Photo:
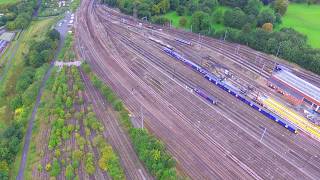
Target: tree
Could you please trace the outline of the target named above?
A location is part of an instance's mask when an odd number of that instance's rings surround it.
[[[275,11],[283,16],[286,12],[289,4],[289,1],[287,0],[275,0],[274,5],[274,7]]]
[[[224,22],[223,21],[224,13],[222,9],[217,9],[219,10],[215,10],[212,15],[213,22],[220,24]]]
[[[209,13],[213,10],[212,9],[216,8],[218,5],[218,1],[216,0],[203,0],[199,2],[200,4],[199,3],[200,10],[205,11],[203,12]]]
[[[60,164],[59,163],[57,159],[54,159],[52,164],[52,168],[50,174],[50,175],[55,177],[59,175],[61,170]]]
[[[268,32],[272,32],[273,30],[273,25],[270,23],[265,23],[264,25],[263,23],[262,29],[263,29]]]
[[[256,16],[258,15],[260,10],[262,6],[262,4],[260,0],[249,0],[247,5],[244,8],[244,12],[249,15],[253,15]]]
[[[181,17],[179,20],[179,26],[181,27],[185,27],[187,23],[187,19],[185,17]]]
[[[94,158],[92,153],[87,153],[85,161],[85,169],[88,174],[92,175],[95,171]]]
[[[233,7],[243,8],[247,5],[248,1],[249,0],[220,0],[220,2],[221,4]]]
[[[170,8],[170,1],[168,0],[161,0],[158,4],[160,11],[161,14],[165,14]]]
[[[276,19],[276,17],[273,10],[269,8],[262,10],[258,16],[258,26],[262,26],[265,23],[269,23],[274,24],[274,23]]]
[[[176,10],[179,6],[179,0],[170,0],[170,9],[172,10]]]
[[[201,11],[199,11],[195,12],[192,16],[192,28],[193,32],[198,32],[196,33],[202,32],[206,32],[204,31],[208,32],[210,25],[209,16],[208,14]]]
[[[48,36],[50,39],[55,40],[59,40],[60,39],[60,35],[59,31],[55,30],[57,29],[53,29],[49,31]]]
[[[66,108],[69,109],[72,107],[73,103],[73,102],[70,96],[68,96],[66,102]]]
[[[235,28],[240,29],[247,23],[248,18],[246,14],[240,9],[239,8],[235,8],[235,9],[231,11],[231,10],[226,11],[224,15],[224,24],[227,26]]]
[[[176,11],[179,16],[181,16],[185,14],[185,7],[180,5],[177,9]]]
[[[71,164],[69,164],[66,168],[65,176],[67,180],[71,180],[74,176],[74,170]]]
[[[47,172],[51,171],[52,165],[51,167],[51,163],[46,164],[46,167],[45,168]]]
[[[0,161],[0,179],[8,179],[9,177],[9,169],[8,165],[6,161]]]

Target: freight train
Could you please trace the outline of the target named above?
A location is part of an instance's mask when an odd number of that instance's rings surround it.
[[[203,75],[203,77],[209,81],[222,89],[235,97],[241,101],[259,112],[270,119],[276,122],[290,131],[290,132],[297,133],[298,128],[296,126],[289,122],[283,119],[277,115],[261,107],[257,104],[251,101],[246,99],[243,95],[239,94],[241,93],[223,82],[217,77],[192,61],[186,59],[178,53],[173,50],[168,48],[164,48],[163,51],[167,54],[176,59],[182,62],[197,72]]]

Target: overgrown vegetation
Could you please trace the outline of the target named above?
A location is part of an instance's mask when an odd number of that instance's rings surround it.
[[[132,15],[137,15],[139,18],[146,17],[153,22],[159,24],[169,24],[173,19],[174,25],[185,28],[189,28],[194,32],[222,39],[247,45],[254,49],[275,55],[288,60],[316,73],[320,75],[320,50],[312,48],[308,42],[308,38],[312,38],[312,36],[308,37],[298,32],[291,28],[282,27],[282,17],[286,14],[289,3],[289,0],[206,0],[202,1],[188,0],[162,0],[158,1],[152,0],[143,0],[138,2],[131,0],[103,0],[110,6],[117,6],[124,13]],[[294,0],[294,2],[302,2],[310,4],[320,2],[317,0],[313,1],[305,0]],[[167,16],[174,11],[178,16]]]
[[[65,42],[63,47],[59,53],[58,59],[62,61],[70,61],[75,59],[75,54],[72,48],[73,48],[73,34],[68,33],[65,39]]]
[[[42,0],[41,3],[41,5],[39,11],[39,17],[43,17],[54,16],[59,15],[63,13],[67,10],[69,9],[69,3],[68,1],[64,1],[64,4],[62,1],[56,0]]]
[[[98,171],[97,164],[99,164],[100,169],[108,174],[114,179],[125,179],[124,172],[121,166],[117,155],[113,150],[111,146],[107,143],[103,134],[104,130],[104,126],[97,118],[91,105],[85,103],[83,97],[83,92],[84,86],[77,67],[65,67],[60,70],[55,68],[51,76],[47,82],[45,91],[41,101],[41,105],[37,114],[35,125],[43,128],[40,131],[36,129],[33,133],[33,137],[37,138],[39,142],[30,143],[36,149],[30,152],[27,167],[31,171],[26,173],[26,177],[31,177],[31,173],[37,171],[41,174],[37,178],[42,179],[46,173],[52,177],[61,178],[61,172],[65,172],[65,179],[77,179],[80,171],[89,175],[93,175]],[[59,55],[64,58],[72,50],[73,42],[73,36],[70,34],[64,44],[64,50]],[[42,135],[46,132],[50,132],[48,137]],[[36,154],[30,157],[31,153]]]
[[[17,1],[16,3],[12,3],[0,4],[0,12],[5,15],[0,17],[0,26],[6,25],[9,30],[19,29],[23,29],[27,27],[31,21],[33,12],[37,5],[37,0],[28,0],[24,1]]]
[[[72,12],[75,12],[78,7],[80,4],[80,0],[73,0],[70,5],[70,8]]]
[[[88,64],[83,64],[82,67],[89,76],[94,86],[100,90],[100,91],[106,99],[119,114],[119,119],[122,126],[127,132],[132,141],[133,146],[138,155],[139,159],[143,162],[151,174],[153,175],[158,179],[168,180],[169,179],[180,179],[181,177],[177,174],[175,166],[175,160],[168,153],[163,143],[155,137],[149,133],[146,129],[134,128],[130,120],[129,114],[128,110],[124,107],[122,102],[116,95],[108,86],[104,85],[102,81],[92,72]]]
[[[2,109],[0,116],[4,118],[0,120],[7,123],[7,128],[0,130],[0,162],[1,166],[0,175],[1,179],[8,179],[11,168],[12,170],[12,165],[15,160],[15,157],[20,150],[21,143],[23,139],[23,131],[31,113],[43,77],[49,67],[48,63],[51,59],[50,56],[46,56],[37,66],[33,66],[27,63],[23,63],[22,61],[17,61],[15,65],[11,70],[13,71],[18,70],[18,72],[12,72],[5,78],[0,90],[0,99],[1,97],[0,109]],[[47,54],[53,54],[57,43],[59,39],[49,35],[55,30],[49,30],[47,26],[46,29],[42,29],[42,34],[45,35],[40,37],[35,41],[32,42],[33,46],[37,46],[45,39],[51,42],[51,47],[46,48]],[[29,46],[25,56],[28,57],[31,55],[32,46]],[[26,43],[32,43],[29,38]]]

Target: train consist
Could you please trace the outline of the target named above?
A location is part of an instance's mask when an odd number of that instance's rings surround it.
[[[290,132],[297,133],[297,127],[289,122],[285,120],[273,113],[263,108],[257,104],[249,100],[242,95],[236,90],[220,80],[220,79],[213,74],[209,72],[205,69],[193,62],[185,58],[173,50],[168,48],[164,48],[163,51],[170,56],[190,67],[195,71],[199,73],[206,79],[209,81],[222,89],[235,97],[259,112],[270,119],[276,122],[290,131]]]
[[[218,101],[217,102],[216,98],[213,97],[207,93],[203,90],[199,88],[194,88],[193,91],[197,94],[202,97],[211,104],[216,105],[217,105]]]
[[[152,38],[154,37],[149,37],[149,41],[150,40],[156,43],[169,49],[173,50],[173,47],[169,45],[158,39]]]
[[[180,43],[188,45],[192,46],[191,45],[193,44],[189,41],[187,41],[182,39],[176,38],[177,39],[174,39]]]

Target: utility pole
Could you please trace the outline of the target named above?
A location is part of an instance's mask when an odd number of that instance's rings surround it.
[[[143,115],[143,111],[142,106],[141,104],[140,109],[141,113],[140,111],[141,115],[141,128],[143,129],[144,128]]]
[[[240,49],[240,45],[238,45],[235,50],[235,54],[238,54]]]
[[[199,39],[198,42],[200,46],[201,49],[201,36],[199,32],[199,37],[198,35]]]
[[[227,30],[225,30],[224,41],[225,41],[227,34]]]
[[[281,44],[279,43],[278,49],[276,55],[277,58],[280,50]]]

